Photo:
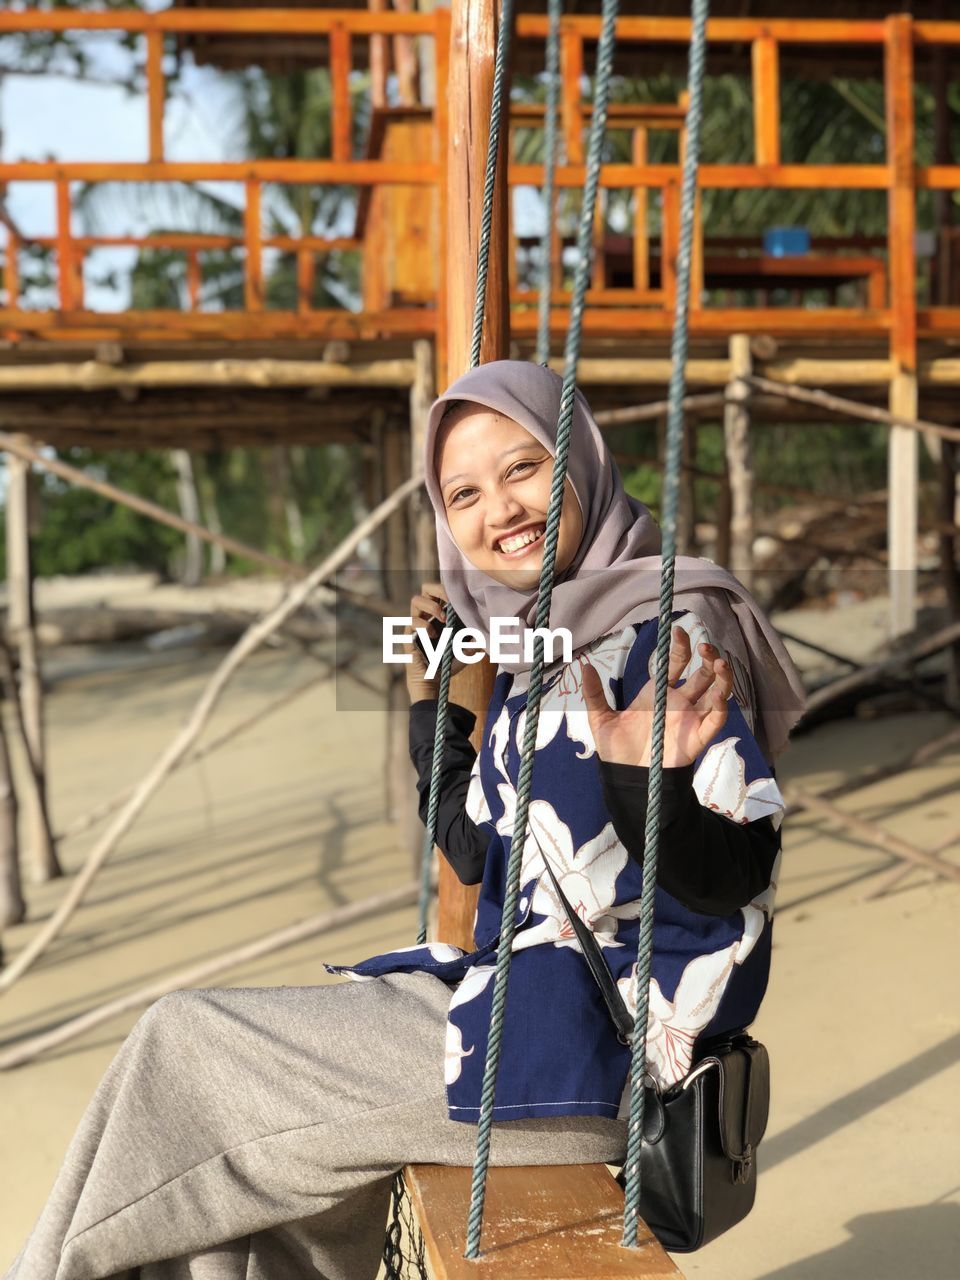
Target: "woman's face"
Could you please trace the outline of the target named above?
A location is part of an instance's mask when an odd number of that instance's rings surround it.
[[[535,588],[539,582],[554,459],[545,446],[511,418],[479,406],[466,405],[455,410],[442,424],[438,444],[438,478],[450,531],[463,555],[477,568],[504,585],[520,591]],[[557,577],[570,565],[579,546],[583,530],[581,509],[569,478],[566,479],[555,566]]]

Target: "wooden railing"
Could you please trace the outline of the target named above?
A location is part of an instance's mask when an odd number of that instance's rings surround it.
[[[425,14],[391,11],[171,10],[156,13],[0,12],[0,33],[119,31],[140,38],[146,85],[147,125],[143,162],[12,161],[0,157],[0,182],[50,183],[55,194],[57,225],[54,237],[37,237],[7,221],[0,330],[13,337],[31,332],[67,338],[104,332],[175,338],[204,333],[233,337],[278,335],[409,336],[432,332],[436,309],[427,305],[384,305],[380,310],[314,309],[310,303],[317,260],[324,253],[349,249],[363,255],[365,273],[383,270],[381,255],[367,252],[366,237],[264,237],[262,229],[263,184],[337,184],[364,191],[418,190],[431,199],[446,180],[448,10]],[[960,164],[916,165],[913,107],[914,50],[960,45],[960,22],[918,22],[898,13],[882,21],[713,19],[709,26],[710,45],[750,46],[755,152],[750,163],[702,165],[700,191],[723,189],[883,190],[887,192],[886,275],[864,259],[865,295],[857,306],[714,306],[703,303],[704,272],[711,268],[699,244],[694,272],[691,325],[695,334],[735,332],[889,334],[894,358],[912,364],[917,335],[960,336],[960,305],[917,306],[915,240],[918,190],[960,190]],[[251,158],[219,163],[170,160],[166,149],[164,56],[168,41],[228,33],[322,37],[327,43],[331,82],[330,155],[306,159]],[[610,127],[630,133],[629,162],[604,165],[601,188],[628,192],[632,211],[629,245],[611,249],[610,228],[599,220],[588,332],[608,335],[667,332],[675,299],[675,265],[679,215],[679,164],[649,164],[648,137],[657,128],[683,129],[683,102],[674,105],[620,104],[611,111]],[[886,156],[873,164],[782,164],[780,114],[780,53],[789,45],[821,47],[827,60],[839,45],[873,46],[882,57],[886,106]],[[74,183],[242,181],[245,192],[243,231],[235,235],[91,236],[74,233]],[[432,45],[436,108],[424,111],[425,154],[414,161],[395,161],[355,145],[350,80],[358,48],[368,44],[366,63],[382,77],[384,41],[416,39]],[[115,314],[89,311],[84,304],[83,263],[90,251],[120,245],[181,251],[187,263],[184,310]],[[556,175],[559,190],[581,187],[584,179],[584,138],[591,108],[582,95],[585,51],[599,39],[599,18],[567,17],[562,25],[562,160]],[[244,307],[230,312],[203,310],[201,282],[203,253],[234,250],[244,260]],[[18,266],[25,241],[56,251],[58,308],[47,312],[23,307]],[[617,24],[620,46],[680,45],[689,38],[689,22],[679,19],[628,17]],[[297,258],[298,303],[290,312],[267,308],[263,251],[276,249]],[[512,244],[514,332],[529,335],[536,324],[533,297],[517,276],[517,250],[531,247]],[[546,38],[546,18],[526,14],[517,18],[517,42],[540,50]],[[555,328],[564,329],[566,301],[559,236],[553,236]],[[509,179],[513,187],[542,185],[543,165],[510,160]],[[611,285],[606,273],[614,249],[630,264],[628,284]],[[517,105],[512,128],[538,128],[543,108]],[[651,200],[658,201],[660,230],[652,246],[648,231]]]

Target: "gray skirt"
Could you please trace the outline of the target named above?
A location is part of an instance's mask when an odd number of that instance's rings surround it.
[[[433,976],[397,974],[365,982],[309,987],[199,989],[176,992],[156,1001],[139,1019],[106,1072],[78,1126],[46,1205],[5,1280],[371,1280],[378,1270],[393,1173],[408,1162],[471,1165],[476,1128],[448,1119],[443,1072],[448,987]],[[503,1122],[494,1128],[491,1162],[502,1165],[619,1162],[626,1146],[626,1123],[598,1118],[559,1118]]]

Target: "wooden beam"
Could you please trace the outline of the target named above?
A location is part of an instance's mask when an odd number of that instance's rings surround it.
[[[248,311],[255,312],[262,311],[264,304],[264,282],[262,258],[262,190],[260,182],[254,178],[246,182],[246,197],[244,213],[244,223],[246,258],[244,285],[245,306]]]
[[[446,240],[447,261],[457,267],[445,272],[446,366],[441,385],[447,385],[469,368],[479,230],[490,121],[499,6],[496,0],[461,0],[452,8],[448,99],[449,127],[447,159],[448,181]],[[480,362],[508,357],[510,328],[507,257],[508,195],[505,170],[507,130],[502,128]],[[471,951],[478,887],[462,885],[444,858],[440,859],[438,938]],[[451,698],[477,715],[473,744],[478,750],[495,675],[493,664],[486,660],[468,667],[452,681]]]
[[[0,366],[0,396],[5,392],[68,390],[101,390],[125,387],[179,388],[228,386],[270,388],[297,387],[408,387],[412,385],[415,369],[413,359],[403,358],[349,364],[312,360],[278,360],[263,358],[201,361],[175,359],[114,366],[95,361],[82,362]]]

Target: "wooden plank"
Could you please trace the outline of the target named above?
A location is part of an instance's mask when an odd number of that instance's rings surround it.
[[[413,384],[415,367],[412,359],[403,358],[345,364],[329,361],[260,359],[185,360],[173,359],[112,366],[96,361],[0,365],[0,393],[33,390],[99,390],[123,387],[157,388],[166,387],[240,386],[270,388],[309,386],[407,387]]]
[[[752,373],[752,360],[749,335],[735,333],[729,340],[731,376],[724,413],[724,439],[726,466],[730,492],[729,531],[730,558],[728,566],[734,574],[749,583],[753,565],[754,515],[754,477],[750,440],[749,383],[744,379]]]
[[[332,28],[330,36],[330,69],[332,93],[332,157],[335,162],[350,162],[352,155],[352,125],[349,86],[349,77],[351,61],[351,35],[341,21]]]
[[[7,307],[11,309],[17,309],[19,305],[20,289],[19,258],[21,242],[18,236],[8,229],[8,233],[4,259],[4,283]]]
[[[623,1194],[604,1165],[491,1168],[488,1176],[481,1258],[468,1262],[464,1258],[471,1169],[420,1164],[405,1171],[406,1180],[424,1235],[431,1280],[609,1280],[659,1280],[681,1274],[643,1223],[639,1231],[640,1247],[631,1251],[621,1246]]]
[[[194,312],[199,308],[202,281],[202,272],[197,250],[192,249],[187,251],[186,274],[187,302],[189,311]]]
[[[780,89],[778,48],[775,40],[768,34],[764,34],[754,41],[751,48],[752,65],[754,139],[754,151],[756,163],[766,165],[779,165],[781,160],[780,145]]]
[[[148,147],[148,154],[150,162],[162,162],[164,158],[164,117],[165,85],[162,62],[164,47],[164,38],[161,32],[151,32],[147,37],[147,87],[149,140]]]
[[[369,36],[369,63],[371,87],[371,105],[374,110],[387,106],[388,49],[386,37],[380,33]],[[383,13],[387,6],[387,0],[368,0],[368,6],[371,12]]]

